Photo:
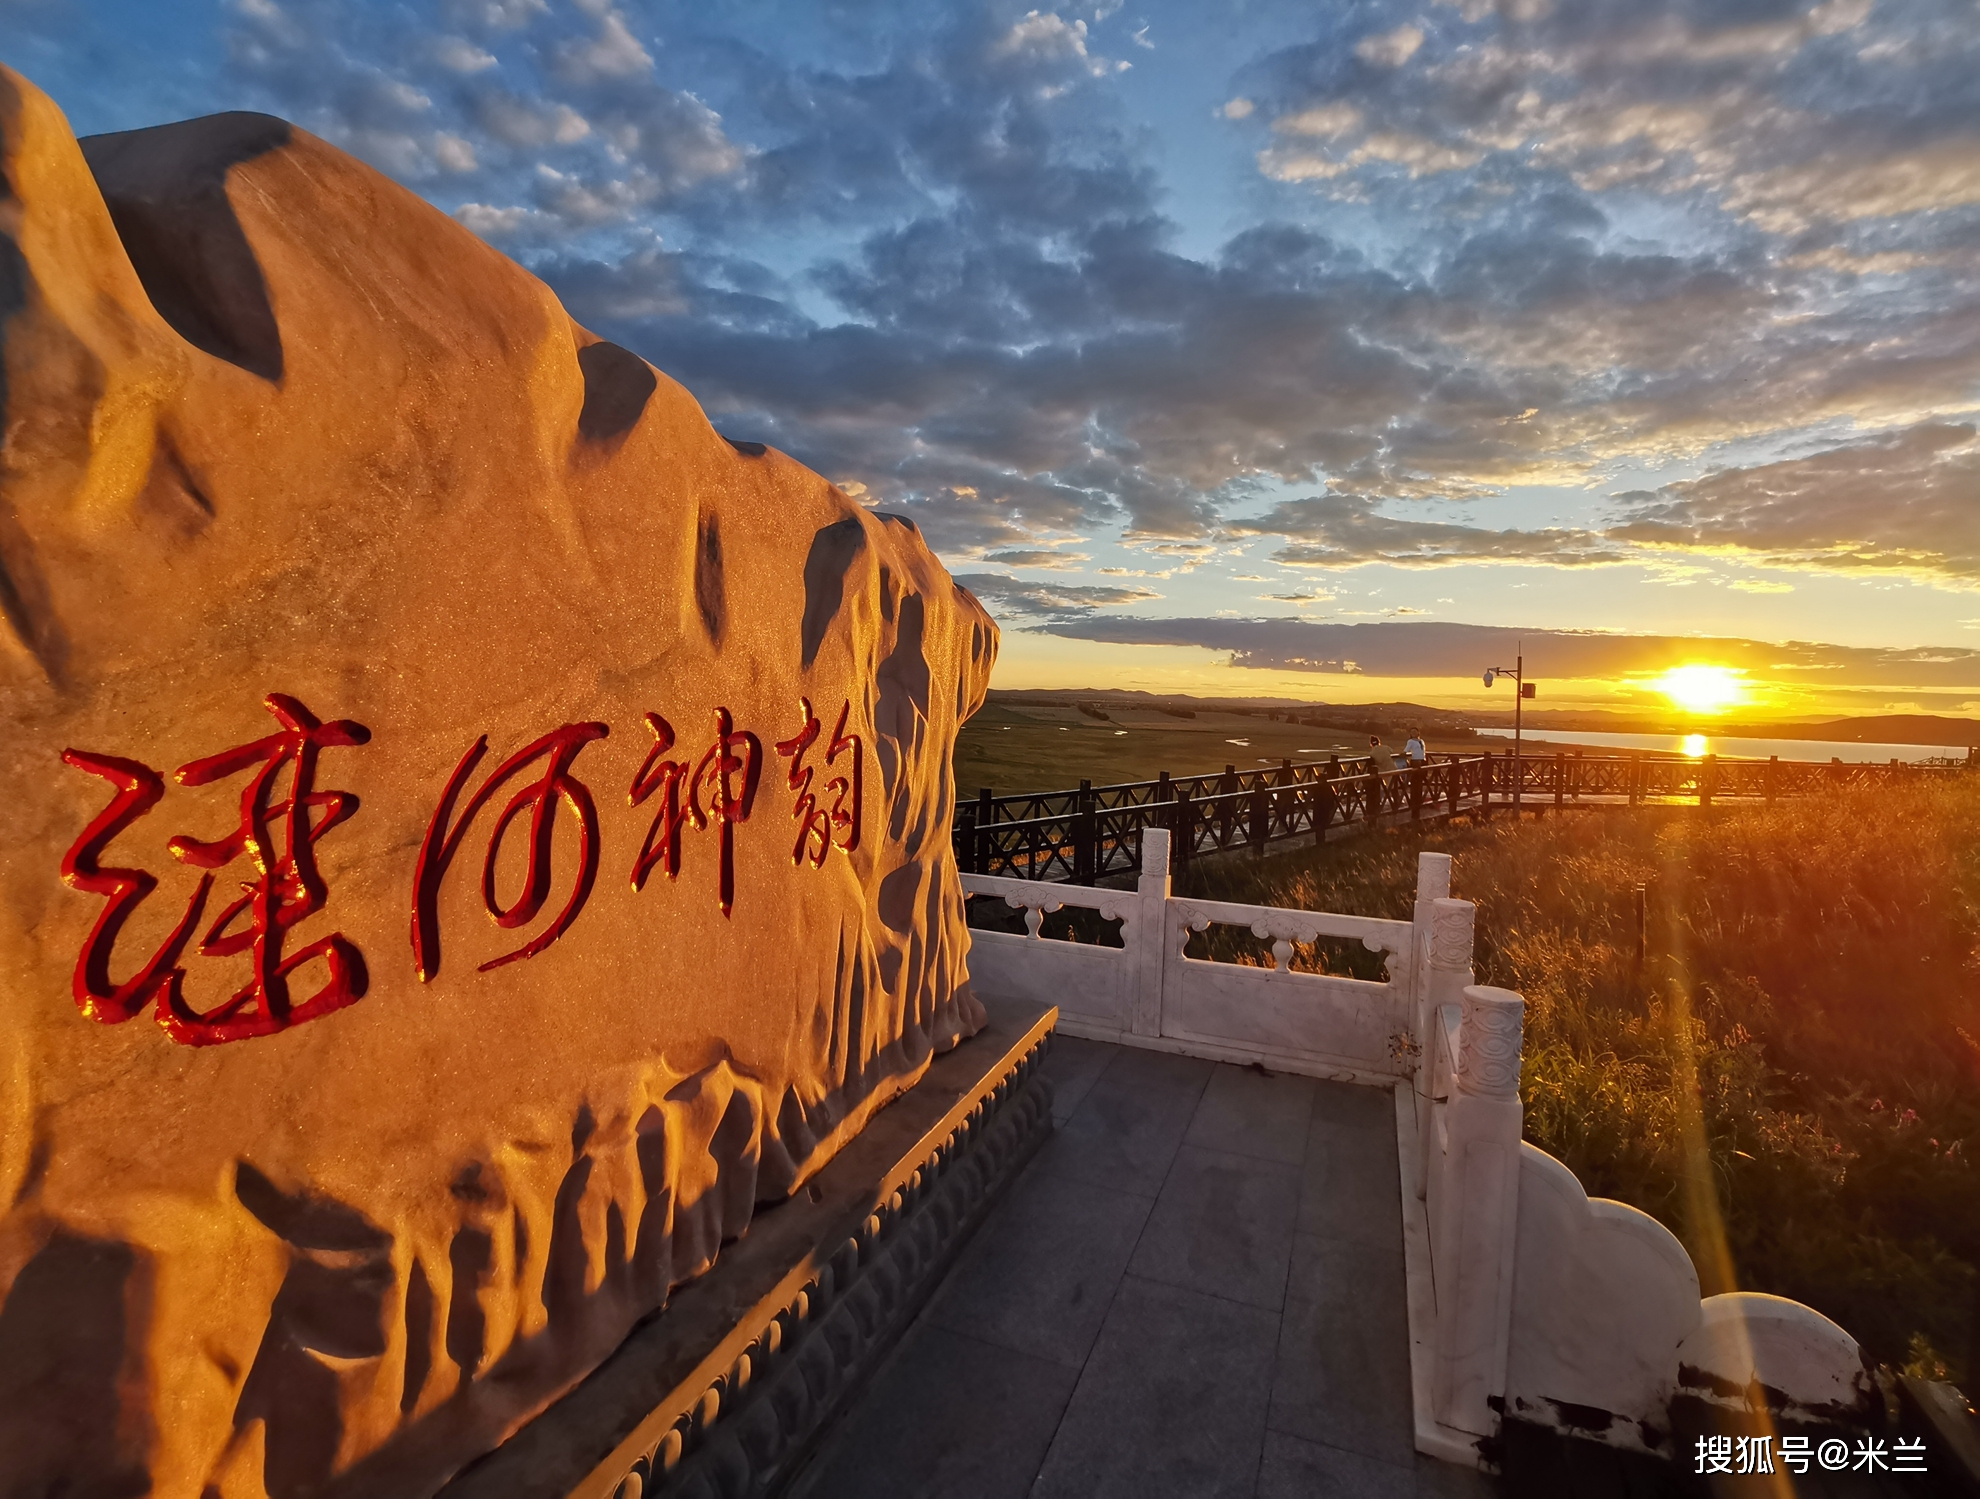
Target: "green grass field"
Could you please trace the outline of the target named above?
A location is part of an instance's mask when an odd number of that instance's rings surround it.
[[[1409,827],[1266,859],[1198,865],[1188,893],[1249,902],[1407,918],[1420,848],[1454,854],[1454,893],[1479,903],[1477,979],[1521,991],[1527,1002],[1523,1079],[1527,1137],[1571,1166],[1592,1194],[1622,1199],[1659,1217],[1688,1244],[1707,1293],[1737,1286],[1795,1297],[1834,1317],[1885,1363],[1962,1379],[1980,1369],[1980,1187],[1970,1158],[1980,1143],[1980,775],[1904,785],[1764,808],[1592,810],[1527,821]],[[1634,890],[1647,890],[1647,956],[1635,966]]]
[[[1338,728],[1317,728],[1268,719],[1263,712],[1249,715],[1205,709],[1194,719],[1177,719],[1153,709],[1113,710],[1104,722],[1070,707],[1009,707],[993,701],[963,726],[953,758],[959,797],[967,801],[987,786],[999,795],[1073,788],[1084,778],[1098,785],[1154,779],[1165,770],[1174,775],[1214,773],[1231,764],[1243,771],[1294,760],[1365,753],[1368,733]],[[1478,752],[1479,742],[1431,737],[1430,749]],[[1391,751],[1401,750],[1404,736],[1396,733],[1384,741]]]

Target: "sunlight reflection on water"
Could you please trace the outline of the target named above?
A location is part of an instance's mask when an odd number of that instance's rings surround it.
[[[1892,743],[1776,739],[1699,733],[1658,735],[1528,728],[1524,736],[1529,754],[1553,754],[1556,744],[1584,746],[1591,753],[1639,750],[1676,754],[1695,759],[1711,753],[1727,758],[1764,759],[1774,754],[1784,761],[1828,761],[1834,757],[1850,763],[1884,763],[1893,758],[1908,762],[1965,757],[1961,747]],[[1501,742],[1496,748],[1511,748],[1512,728],[1482,727],[1475,731],[1480,738]]]

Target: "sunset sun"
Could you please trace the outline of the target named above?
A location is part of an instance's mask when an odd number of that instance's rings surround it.
[[[1743,686],[1740,672],[1721,666],[1692,664],[1672,668],[1650,685],[1667,696],[1677,706],[1693,713],[1714,714],[1743,700]]]

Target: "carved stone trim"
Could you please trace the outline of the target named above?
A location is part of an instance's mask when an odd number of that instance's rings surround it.
[[[633,1459],[610,1492],[614,1499],[736,1499],[778,1493],[791,1480],[825,1429],[857,1396],[869,1375],[930,1294],[953,1258],[1051,1127],[1051,1088],[1038,1069],[1050,1040],[1049,1031],[956,1126],[913,1175],[850,1236],[736,1361],[655,1444]],[[581,1491],[596,1492],[595,1476]]]
[[[1480,1098],[1517,1099],[1520,1074],[1524,1000],[1510,990],[1474,985],[1463,988],[1456,1085],[1461,1093]]]
[[[1432,968],[1446,971],[1467,970],[1471,967],[1474,945],[1475,906],[1472,902],[1442,897],[1432,901],[1430,961]]]

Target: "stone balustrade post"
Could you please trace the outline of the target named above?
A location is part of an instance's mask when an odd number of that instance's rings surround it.
[[[1161,1015],[1169,941],[1168,901],[1172,890],[1170,866],[1171,833],[1166,829],[1145,826],[1141,834],[1141,857],[1134,919],[1125,926],[1124,941],[1131,950],[1135,991],[1128,1018],[1132,1033],[1152,1037],[1161,1035]]]
[[[1421,977],[1416,996],[1416,1021],[1421,1052],[1416,1080],[1419,1154],[1412,1166],[1413,1188],[1420,1199],[1428,1194],[1431,1145],[1430,1118],[1432,1105],[1441,1101],[1450,1084],[1446,1078],[1440,1087],[1438,1070],[1443,1028],[1441,1016],[1446,1007],[1461,1007],[1463,990],[1473,982],[1474,903],[1448,898],[1449,855],[1420,855],[1420,860],[1434,858],[1445,861],[1439,883],[1425,899],[1424,870],[1419,866],[1418,932],[1423,954]]]
[[[1450,895],[1451,855],[1420,851],[1418,858],[1418,877],[1412,917],[1411,1002],[1413,1036],[1418,1048],[1414,1061],[1413,1089],[1418,1143],[1417,1159],[1401,1163],[1419,1198],[1423,1195],[1425,1178],[1424,1162],[1431,1074],[1435,1065],[1434,1038],[1429,1027],[1430,1016],[1429,995],[1434,903]]]
[[[1451,855],[1421,851],[1418,856],[1418,873],[1413,914],[1412,965],[1413,1035],[1419,1046],[1417,1075],[1419,1095],[1428,1090],[1426,1074],[1432,1058],[1427,1025],[1428,978],[1431,958],[1434,901],[1449,897],[1451,870]]]
[[[1432,1256],[1437,1309],[1432,1401],[1436,1419],[1446,1426],[1482,1436],[1495,1432],[1505,1390],[1512,1300],[1522,1117],[1519,1087],[1524,1001],[1516,992],[1473,984],[1463,989],[1458,1066],[1444,1114],[1445,1137],[1439,1187],[1431,1216]]]

